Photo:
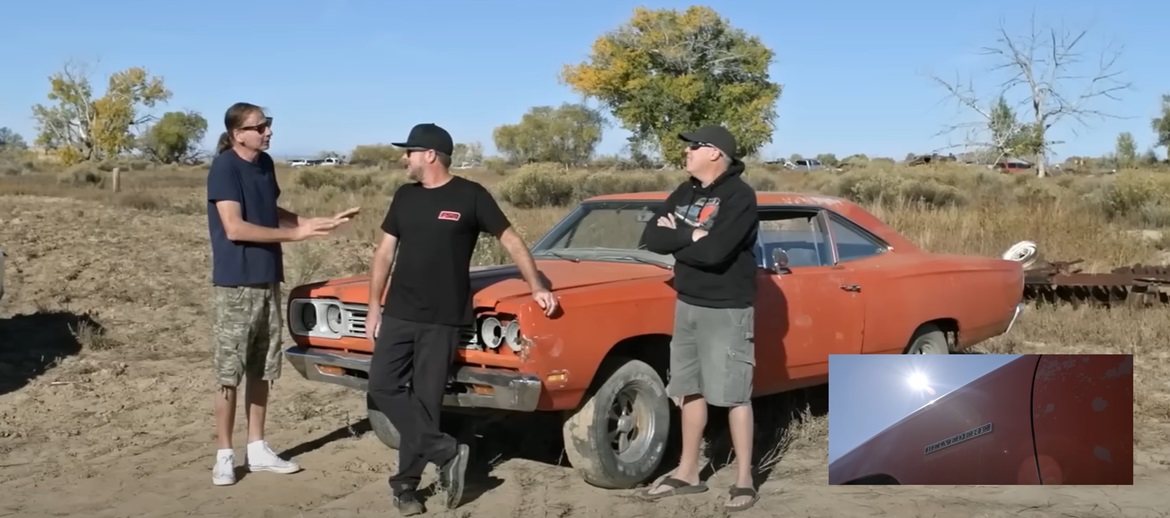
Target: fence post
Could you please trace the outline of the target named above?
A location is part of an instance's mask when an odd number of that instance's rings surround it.
[[[121,167],[115,167],[112,171],[112,188],[114,193],[120,192],[120,179]]]

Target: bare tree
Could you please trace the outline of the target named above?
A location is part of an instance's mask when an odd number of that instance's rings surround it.
[[[985,47],[981,54],[992,58],[998,63],[988,70],[988,74],[1003,74],[1004,78],[992,95],[980,96],[968,80],[967,86],[960,86],[960,81],[949,82],[932,75],[931,79],[942,87],[959,106],[973,111],[979,117],[979,121],[948,126],[939,134],[951,134],[961,129],[968,130],[962,145],[983,147],[998,151],[997,159],[1014,150],[1033,156],[1039,177],[1047,176],[1047,158],[1054,146],[1063,142],[1048,139],[1049,129],[1069,118],[1088,128],[1088,118],[1121,118],[1090,106],[1100,99],[1119,100],[1117,94],[1132,87],[1131,83],[1119,80],[1121,72],[1115,69],[1123,48],[1111,51],[1108,46],[1100,54],[1093,65],[1086,63],[1084,47],[1088,30],[1072,31],[1062,28],[1038,28],[1034,12],[1029,21],[1031,31],[1022,38],[1012,38],[1001,20],[995,47]],[[995,106],[997,98],[1019,98],[1016,106],[1027,122],[997,120]],[[992,134],[989,138],[979,137],[988,133]]]

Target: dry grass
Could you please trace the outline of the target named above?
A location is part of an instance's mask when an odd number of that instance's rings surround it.
[[[1037,241],[1045,260],[1084,259],[1086,268],[1099,271],[1130,263],[1164,263],[1169,240],[1136,238],[1132,231],[1170,227],[1170,172],[1138,169],[1110,176],[1065,176],[1047,179],[1004,175],[957,165],[902,167],[883,165],[837,173],[794,173],[749,165],[748,180],[759,189],[826,193],[859,201],[887,223],[930,251],[997,255],[1014,242],[1025,239]],[[978,347],[985,353],[1130,353],[1135,355],[1135,441],[1152,451],[1170,437],[1164,424],[1170,421],[1170,355],[1162,346],[1170,341],[1170,318],[1160,310],[1031,309],[1010,336],[996,339]],[[64,170],[27,160],[0,157],[0,195],[34,195],[95,201],[134,215],[132,225],[151,232],[182,222],[184,228],[202,228],[206,168],[150,167],[142,163],[83,165]],[[401,170],[372,168],[279,168],[283,207],[305,215],[325,215],[358,205],[364,212],[336,238],[286,246],[286,286],[366,271],[381,219],[395,189],[405,181]],[[482,183],[495,193],[517,229],[531,243],[562,217],[572,204],[588,196],[616,192],[672,189],[686,174],[675,171],[564,170],[553,165],[535,164],[512,170],[476,170],[459,173]],[[775,477],[823,478],[827,422],[824,395],[812,390],[785,395],[757,408],[757,464]],[[130,360],[131,353],[156,354],[153,349],[126,345],[139,337],[80,324],[69,328],[82,348]],[[324,414],[323,406],[339,404],[304,395],[285,403],[288,415],[302,422]],[[705,453],[713,470],[727,464],[731,458],[725,430],[715,428],[710,435]],[[170,290],[165,308],[199,312],[206,303],[202,290]],[[485,238],[474,262],[487,265],[508,260],[494,242]],[[130,246],[121,238],[101,231],[102,225],[117,224],[108,210],[91,230],[107,246]],[[149,330],[183,337],[184,320]],[[122,167],[122,192],[110,192],[110,169]],[[62,304],[89,294],[42,291]],[[184,229],[183,248],[205,240],[205,235]],[[148,296],[131,289],[108,295],[110,301]],[[184,264],[180,272],[155,264],[150,271],[181,274],[198,267]],[[189,289],[205,279],[167,281]],[[183,342],[182,355],[203,344]],[[122,320],[137,321],[128,312]],[[130,271],[119,268],[109,276]]]
[[[1154,170],[1131,170],[1108,176],[1064,176],[1046,179],[1000,174],[975,167],[948,164],[910,168],[882,165],[839,173],[797,173],[751,165],[745,177],[758,189],[825,193],[853,199],[930,251],[997,255],[1015,241],[1026,239],[1037,241],[1046,260],[1084,258],[1087,269],[1102,270],[1125,264],[1163,262],[1167,240],[1135,238],[1131,231],[1170,226],[1170,172]],[[382,217],[394,191],[406,181],[402,170],[381,168],[278,168],[284,206],[301,214],[322,215],[359,205],[365,211],[338,241],[319,241],[289,246],[288,284],[292,285],[337,276],[364,272]],[[182,214],[204,214],[205,167],[152,167],[142,162],[81,165],[64,170],[12,158],[0,162],[0,195],[22,194],[87,199],[140,210]],[[572,204],[593,195],[621,192],[671,189],[686,176],[678,171],[567,170],[556,165],[534,164],[511,170],[473,170],[460,173],[491,188],[520,233],[531,242],[559,220]],[[1131,347],[1170,341],[1170,328],[1162,313],[1140,312],[1084,315],[1045,309],[1024,320],[1019,335],[1037,342],[1066,344],[1079,343],[1113,347],[1122,342]],[[484,264],[505,262],[507,258],[491,239],[484,239],[474,262]],[[993,342],[1000,352],[1023,352],[1032,349],[1019,342]],[[112,193],[109,187],[110,170],[122,168],[122,192]],[[1150,408],[1164,414],[1164,401]]]

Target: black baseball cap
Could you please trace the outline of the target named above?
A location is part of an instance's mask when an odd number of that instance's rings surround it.
[[[405,142],[391,143],[393,146],[417,151],[432,150],[449,156],[453,154],[454,145],[451,135],[444,128],[432,123],[422,123],[414,126],[410,132]]]
[[[694,144],[699,143],[712,145],[717,148],[725,155],[733,160],[738,159],[738,149],[735,137],[725,128],[719,125],[707,125],[690,132],[681,133],[677,136],[682,140]]]

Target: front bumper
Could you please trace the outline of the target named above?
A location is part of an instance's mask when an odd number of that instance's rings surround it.
[[[1005,329],[1004,334],[1006,334],[1011,331],[1017,321],[1024,310],[1025,305],[1022,303],[1017,304],[1012,317],[1008,324],[1007,328]]]
[[[461,366],[456,369],[448,383],[448,390],[443,399],[443,406],[466,408],[486,408],[530,412],[537,408],[542,388],[540,377],[504,370],[465,366]],[[285,355],[296,371],[307,380],[334,384],[367,392],[371,355],[354,353],[313,347],[294,346],[285,350]]]

